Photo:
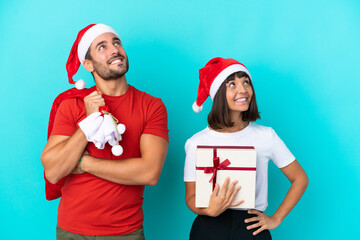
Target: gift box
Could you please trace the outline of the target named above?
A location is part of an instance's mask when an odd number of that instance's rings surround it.
[[[197,146],[196,159],[196,185],[195,206],[199,208],[202,207],[208,207],[210,198],[216,183],[219,183],[220,191],[226,177],[230,177],[229,186],[236,178],[238,181],[237,185],[241,185],[241,188],[234,199],[233,202],[244,200],[242,204],[230,208],[237,209],[251,209],[255,208],[256,169],[256,151],[254,147],[242,146]]]

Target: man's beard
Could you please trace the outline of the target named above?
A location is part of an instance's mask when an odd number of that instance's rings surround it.
[[[129,65],[128,58],[121,55],[115,56],[117,57],[122,57],[123,60],[124,58],[124,67],[118,70],[115,70],[107,68],[102,64],[95,61],[93,61],[94,70],[103,80],[108,81],[115,80],[120,78],[124,76],[127,72],[129,68]]]

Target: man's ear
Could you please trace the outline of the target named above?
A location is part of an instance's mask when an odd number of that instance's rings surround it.
[[[83,62],[83,65],[85,69],[89,72],[93,72],[94,70],[93,64],[91,60],[87,59],[86,58]]]

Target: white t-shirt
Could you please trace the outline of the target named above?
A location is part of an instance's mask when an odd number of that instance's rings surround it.
[[[221,146],[253,146],[257,152],[256,185],[255,208],[256,209],[264,212],[268,204],[267,202],[268,186],[268,163],[271,159],[279,169],[291,164],[296,159],[293,155],[271,127],[265,127],[251,122],[247,127],[240,131],[231,133],[223,133],[208,129],[208,127],[188,139],[185,146],[186,155],[184,173],[184,182],[194,182],[196,174],[196,149],[198,145]]]

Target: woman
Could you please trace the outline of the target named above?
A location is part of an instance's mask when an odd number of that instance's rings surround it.
[[[198,215],[193,224],[190,234],[190,240],[205,239],[272,239],[269,230],[278,227],[282,221],[290,212],[302,196],[308,184],[308,177],[298,162],[272,128],[259,125],[253,122],[260,118],[256,102],[255,94],[250,73],[244,65],[233,59],[224,59],[219,57],[210,60],[199,72],[200,81],[197,99],[193,106],[195,112],[201,111],[203,103],[209,95],[213,100],[212,109],[208,116],[209,127],[197,133],[187,141],[185,146],[186,154],[184,177],[186,192],[185,200],[188,207]],[[255,209],[233,210],[228,207],[241,206],[242,201],[233,202],[234,198],[240,189],[241,182],[226,180],[221,189],[216,183],[207,208],[195,208],[195,173],[196,149],[197,145],[254,146],[257,153]],[[264,212],[267,206],[267,192],[268,184],[267,180],[269,159],[274,162],[291,182],[291,186],[281,204],[273,215],[269,216]]]

